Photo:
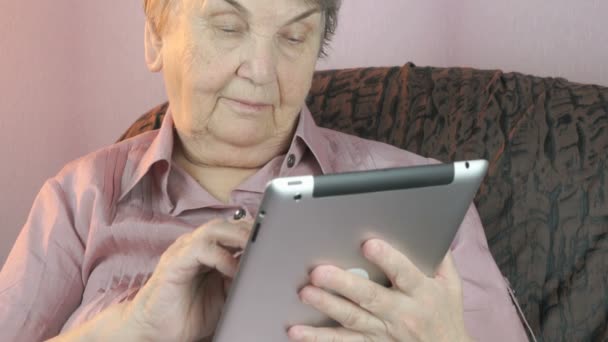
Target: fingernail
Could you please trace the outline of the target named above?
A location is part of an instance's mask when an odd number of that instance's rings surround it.
[[[379,251],[380,247],[379,242],[375,240],[371,240],[367,242],[364,249],[364,252],[366,256],[372,256],[376,255]]]
[[[298,326],[293,326],[295,327],[291,327],[288,331],[288,335],[290,339],[296,341],[300,341],[304,339],[304,329]]]
[[[320,266],[314,270],[311,274],[311,276],[312,284],[318,286],[327,284],[327,283],[331,276],[332,271],[330,267],[328,266]]]
[[[303,303],[308,305],[317,301],[319,297],[319,295],[316,290],[309,287],[306,287],[301,291],[300,296]]]

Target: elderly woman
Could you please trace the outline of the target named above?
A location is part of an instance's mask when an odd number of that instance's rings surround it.
[[[55,337],[59,341],[135,340],[188,341],[212,338],[230,283],[239,263],[233,252],[244,247],[266,183],[277,176],[329,173],[429,163],[426,159],[389,146],[316,127],[305,104],[317,60],[335,29],[339,0],[146,0],[145,57],[150,71],[163,72],[170,108],[159,131],[147,133],[96,152],[67,165],[58,175],[45,182],[0,277],[0,340],[32,341]],[[508,293],[508,288],[491,255],[475,208],[471,208],[448,254],[433,278],[424,276],[407,258],[384,241],[372,240],[362,246],[362,254],[385,271],[394,286],[386,288],[327,264],[310,273],[310,285],[293,295],[339,322],[341,327],[292,326],[284,337],[294,341],[413,341],[520,340],[527,339]]]

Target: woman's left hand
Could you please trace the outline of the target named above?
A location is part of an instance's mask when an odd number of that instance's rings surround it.
[[[426,277],[409,259],[385,242],[378,240],[369,240],[362,247],[365,257],[383,270],[392,283],[392,288],[387,288],[362,277],[332,266],[318,266],[311,274],[311,284],[300,291],[301,300],[338,322],[342,327],[334,328],[292,326],[287,333],[292,341],[342,341],[346,342],[397,341],[471,341],[464,324],[461,280],[455,268],[452,258],[449,253],[440,265],[434,278]]]

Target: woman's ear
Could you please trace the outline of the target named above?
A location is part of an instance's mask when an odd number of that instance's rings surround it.
[[[148,20],[146,20],[145,29],[145,58],[148,69],[153,72],[158,72],[162,70],[163,65],[162,52],[163,44],[162,39],[160,35],[157,31],[155,25],[151,24]]]

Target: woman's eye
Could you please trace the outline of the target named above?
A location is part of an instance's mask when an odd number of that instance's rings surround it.
[[[285,36],[284,39],[290,44],[294,45],[298,45],[304,43],[305,39],[304,37],[298,36]]]
[[[236,34],[241,32],[243,30],[238,27],[226,26],[222,27],[219,27],[219,31],[220,30],[225,33],[230,34]]]
[[[246,26],[238,21],[234,20],[218,20],[213,26],[216,31],[221,34],[229,36],[238,35],[246,31]]]

